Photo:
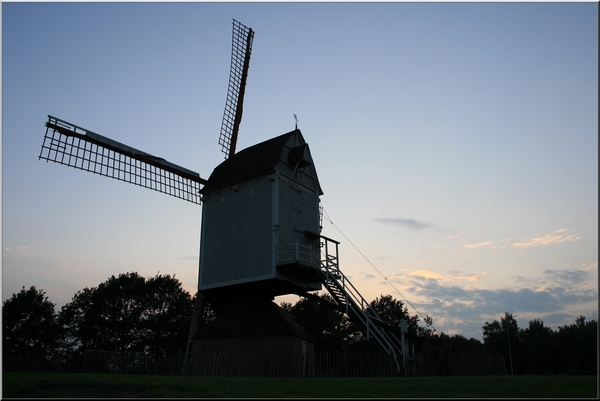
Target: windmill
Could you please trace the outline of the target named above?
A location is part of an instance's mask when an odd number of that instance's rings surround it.
[[[202,206],[198,290],[186,353],[188,357],[200,326],[202,313],[207,301],[218,315],[234,303],[255,300],[271,301],[275,296],[293,294],[320,299],[311,293],[325,287],[337,303],[333,305],[364,327],[365,334],[390,354],[400,370],[401,347],[398,340],[339,269],[338,242],[321,235],[321,209],[319,196],[323,195],[309,148],[297,125],[294,130],[237,152],[236,147],[254,34],[253,30],[233,19],[232,48],[229,84],[219,140],[225,161],[215,167],[208,179],[202,178],[198,173],[53,116],[49,116],[39,159],[54,162],[126,182],[173,196]]]

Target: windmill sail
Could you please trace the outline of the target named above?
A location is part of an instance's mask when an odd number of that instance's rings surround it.
[[[141,151],[57,118],[52,116],[48,116],[47,127],[39,159],[55,162],[123,181],[161,192],[200,205],[200,187],[207,182],[197,173],[169,162],[163,159]]]
[[[219,143],[222,147],[222,151],[226,156],[225,158],[231,157],[235,152],[238,132],[242,116],[243,102],[254,33],[254,31],[233,19],[232,47],[232,51],[229,84],[225,108],[219,140]]]

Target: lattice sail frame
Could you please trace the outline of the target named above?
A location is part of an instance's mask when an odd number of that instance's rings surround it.
[[[254,31],[233,19],[232,46],[232,51],[229,84],[219,141],[226,158],[231,157],[235,152],[237,137],[242,115],[244,94],[254,34]]]
[[[47,128],[39,158],[130,183],[176,197],[197,204],[201,204],[199,191],[206,181],[197,173],[169,162],[164,159],[154,156],[49,115],[46,125]]]

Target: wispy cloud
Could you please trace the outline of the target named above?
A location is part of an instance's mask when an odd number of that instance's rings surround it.
[[[2,261],[6,264],[18,261],[23,261],[24,254],[25,255],[33,253],[32,246],[22,246],[12,247],[8,246],[3,248],[2,257]]]
[[[566,324],[577,316],[562,313],[559,320],[555,315],[561,312],[569,305],[578,305],[598,300],[597,290],[569,291],[561,287],[508,289],[501,289],[491,290],[473,287],[464,288],[459,285],[446,284],[434,279],[426,280],[412,280],[409,292],[420,297],[423,301],[410,301],[423,313],[434,317],[434,327],[437,322],[444,322],[444,332],[456,331],[468,337],[481,338],[481,329],[483,322],[498,319],[507,311],[516,314],[524,314],[541,318],[547,324]]]
[[[580,239],[580,235],[574,234],[566,235],[567,229],[556,230],[554,233],[544,235],[543,237],[535,237],[526,239],[522,241],[512,243],[512,247],[520,248],[539,247],[557,243],[568,242],[574,242]]]
[[[583,264],[577,267],[582,270],[589,271],[597,270],[598,268],[598,262],[592,262],[594,263],[584,264]]]
[[[452,280],[461,281],[473,282],[479,280],[479,275],[483,275],[487,274],[486,272],[478,273],[480,274],[470,273],[466,273],[461,271],[457,271],[456,270],[448,272],[448,277],[452,278]]]
[[[597,289],[597,263],[589,265],[584,265],[571,269],[565,269],[557,270],[553,269],[545,270],[544,273],[545,284],[549,286],[555,286],[565,288],[569,291],[576,291],[586,289]]]
[[[377,218],[376,221],[386,224],[395,225],[408,228],[414,230],[420,230],[427,229],[433,227],[431,224],[424,222],[412,219],[402,218]]]
[[[566,242],[574,242],[580,239],[579,234],[568,234],[569,229],[559,229],[552,233],[537,237],[531,237],[518,241],[512,242],[509,246],[516,248],[542,247],[548,245]],[[513,241],[510,237],[501,241],[487,241],[460,245],[465,249],[479,249],[488,247],[493,251],[499,250],[508,248],[507,247],[506,243]],[[464,231],[460,233],[446,238],[449,239],[464,233]]]
[[[445,239],[452,239],[461,235],[465,234],[467,231],[468,230],[463,230],[465,231],[462,231],[458,233],[444,238]]]
[[[468,337],[482,338],[482,326],[485,321],[500,319],[506,311],[518,315],[520,327],[526,327],[528,320],[538,318],[555,328],[561,325],[571,324],[577,316],[583,314],[589,319],[597,318],[598,283],[598,265],[597,261],[581,264],[567,268],[546,268],[542,275],[530,273],[525,269],[521,270],[518,276],[511,277],[511,283],[503,288],[485,288],[490,271],[463,270],[437,271],[433,268],[425,269],[431,265],[422,263],[427,259],[413,264],[414,270],[397,270],[393,276],[388,276],[389,283],[398,287],[402,294],[419,313],[433,317],[435,327],[448,334],[460,333]],[[497,240],[467,242],[465,238],[456,246],[464,249],[461,254],[468,253],[467,257],[476,254],[478,249],[492,252],[507,246],[519,253],[527,247],[512,246],[513,243],[531,243],[532,247],[576,241],[581,236],[571,229],[560,229],[547,234],[521,240],[516,237]]]
[[[427,278],[438,279],[442,279],[443,277],[441,274],[427,270],[420,270],[418,271],[412,272],[407,275],[412,276],[417,276]]]
[[[484,242],[471,244],[463,245],[464,248],[469,249],[477,249],[492,245],[492,241],[488,241]]]
[[[466,281],[471,282],[476,281],[480,278],[477,274],[471,273],[466,273],[461,271],[455,270],[447,272],[444,274],[442,274],[428,270],[419,270],[407,274],[407,275],[415,278],[430,279],[436,280],[438,282],[461,281]]]
[[[32,248],[32,246],[19,246],[17,247],[4,247],[5,251],[19,251],[26,250]]]

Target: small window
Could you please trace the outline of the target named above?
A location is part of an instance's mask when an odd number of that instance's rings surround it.
[[[295,167],[297,164],[299,168],[304,167],[310,165],[310,158],[308,150],[308,144],[304,144],[290,149],[288,156],[288,161],[287,159],[289,165]]]

